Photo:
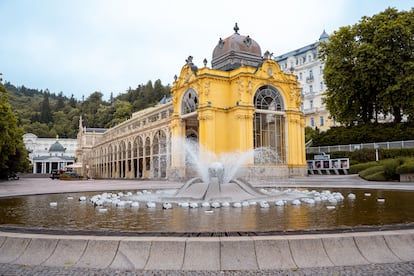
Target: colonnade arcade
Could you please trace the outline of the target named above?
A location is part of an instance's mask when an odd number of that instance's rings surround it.
[[[136,134],[117,141],[106,143],[95,148],[93,152],[93,164],[94,177],[101,178],[167,178],[167,169],[170,165],[171,155],[171,134],[168,127],[149,131],[145,133]]]

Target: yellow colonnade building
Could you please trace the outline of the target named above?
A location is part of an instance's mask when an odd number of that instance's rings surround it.
[[[306,167],[304,137],[304,117],[300,109],[301,99],[300,88],[295,76],[282,71],[269,52],[262,54],[259,44],[248,36],[239,35],[236,23],[233,34],[225,39],[220,39],[213,52],[212,67],[208,67],[205,59],[203,68],[198,68],[193,62],[193,57],[189,56],[179,75],[175,77],[171,93],[171,101],[136,113],[129,120],[103,132],[91,134],[86,128],[80,125],[78,159],[84,167],[93,168],[88,173],[91,177],[114,178],[165,178],[173,180],[191,178],[193,173],[187,162],[186,154],[182,147],[181,138],[191,139],[200,145],[199,155],[201,159],[212,158],[206,152],[213,152],[216,156],[233,153],[238,154],[255,150],[272,154],[253,155],[243,162],[239,175],[247,179],[271,180],[276,178],[306,175]],[[89,143],[85,142],[85,137],[89,137]]]

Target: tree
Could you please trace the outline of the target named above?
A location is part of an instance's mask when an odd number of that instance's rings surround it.
[[[72,93],[70,100],[69,99],[69,104],[72,108],[76,108],[77,103],[76,99],[75,99],[73,94]]]
[[[24,126],[24,131],[27,133],[32,133],[39,137],[52,137],[52,135],[50,133],[48,125],[44,123],[37,122],[33,122],[33,123],[25,125]]]
[[[66,114],[62,111],[58,111],[53,113],[54,123],[52,128],[50,132],[52,137],[58,135],[60,136],[58,137],[66,138],[70,137],[74,134],[73,131],[74,130],[72,126],[71,125],[71,121]]]
[[[45,92],[43,101],[41,105],[40,118],[40,122],[48,124],[51,123],[53,123],[53,117],[52,112],[50,107],[49,98],[49,94]]]
[[[5,179],[11,174],[20,171],[23,169],[28,167],[27,152],[25,149],[23,141],[23,132],[22,128],[19,128],[17,124],[17,117],[13,112],[9,100],[9,95],[2,84],[0,82],[0,179]]]
[[[86,125],[90,126],[99,127],[103,127],[96,117],[96,114],[100,105],[104,104],[109,105],[102,100],[103,94],[100,92],[94,92],[82,103],[81,108],[82,117],[83,117],[86,123]]]
[[[376,121],[378,113],[393,115],[395,122],[400,122],[405,114],[411,120],[414,115],[414,43],[413,39],[414,33],[414,10],[399,12],[395,9],[389,8],[384,11],[371,17],[363,17],[358,24],[342,27],[331,36],[329,42],[321,43],[320,58],[325,62],[324,77],[327,88],[325,100],[326,107],[337,121],[346,125]]]
[[[125,101],[117,100],[115,102],[115,113],[113,114],[113,118],[109,124],[110,127],[112,127],[126,120],[131,117],[132,113],[132,106],[129,102]]]
[[[56,108],[55,106],[55,111],[62,111],[60,110],[64,109],[65,105],[65,97],[63,96],[63,92],[60,92],[57,97]]]
[[[110,127],[111,125],[110,123],[114,116],[115,108],[114,104],[110,104],[112,105],[100,105],[100,106],[97,111],[96,115],[97,119],[103,127]]]

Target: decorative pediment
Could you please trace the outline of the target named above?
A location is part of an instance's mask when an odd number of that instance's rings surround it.
[[[196,79],[196,71],[195,71],[192,69],[190,64],[187,64],[183,66],[179,76],[177,78],[175,82],[174,81],[174,86],[178,88],[188,84],[192,82]]]

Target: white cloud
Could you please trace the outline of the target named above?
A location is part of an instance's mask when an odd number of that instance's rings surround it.
[[[0,2],[0,26],[8,26],[2,28],[2,40],[8,43],[0,43],[0,71],[4,74],[3,78],[15,84],[57,92],[62,91],[67,95],[74,93],[76,97],[86,96],[95,91],[101,91],[108,97],[110,92],[117,94],[137,85],[152,80],[161,79],[164,84],[171,83],[174,75],[179,73],[188,55],[193,55],[196,65],[202,66],[202,60],[206,57],[210,65],[212,52],[219,38],[230,36],[235,22],[239,25],[241,34],[249,35],[261,45],[263,52],[267,50],[279,55],[314,42],[318,39],[324,28],[329,33],[343,25],[356,23],[359,17],[383,10],[389,5],[395,6],[408,5],[405,1],[393,1],[377,0],[374,9],[371,1],[363,0],[325,0],[303,1],[298,0],[282,1],[211,0],[205,1],[179,0],[175,1],[165,0],[138,1],[132,0],[69,0],[41,0],[37,1],[23,0],[5,0]],[[371,4],[361,5],[360,1]]]

